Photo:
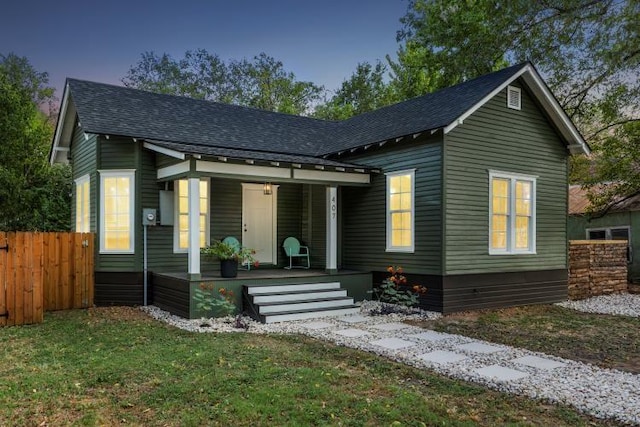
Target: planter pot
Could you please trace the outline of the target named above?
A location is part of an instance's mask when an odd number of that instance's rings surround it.
[[[232,260],[220,260],[220,267],[221,277],[226,278],[233,278],[237,276],[238,263],[237,260],[230,259]]]

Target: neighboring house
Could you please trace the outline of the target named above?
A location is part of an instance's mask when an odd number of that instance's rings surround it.
[[[96,232],[96,299],[102,303],[140,302],[143,265],[143,208],[158,209],[160,225],[148,227],[148,266],[153,275],[154,298],[179,298],[180,289],[192,289],[210,273],[201,271],[199,247],[215,237],[236,236],[247,246],[257,248],[261,266],[255,274],[267,274],[269,266],[281,267],[288,263],[280,246],[285,236],[297,236],[311,248],[312,267],[324,269],[359,299],[369,296],[372,282],[380,283],[389,265],[402,265],[410,282],[427,286],[426,307],[444,312],[489,307],[558,301],[567,297],[567,167],[569,154],[589,153],[588,146],[531,64],[523,63],[426,95],[339,122],[320,120],[153,93],[127,88],[72,79],[67,80],[51,154],[51,162],[71,162],[76,183],[73,200],[76,230]],[[169,283],[163,273],[182,273],[182,281]]]
[[[586,191],[579,185],[570,185],[569,190],[569,203],[568,236],[569,240],[628,240],[627,256],[629,264],[628,269],[629,279],[634,282],[640,282],[640,195],[634,196],[614,205],[604,215],[598,212],[592,213],[587,212],[590,204]]]

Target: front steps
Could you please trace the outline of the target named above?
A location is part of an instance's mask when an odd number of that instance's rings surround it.
[[[316,318],[330,316],[354,314],[359,313],[359,308],[354,305],[353,298],[347,296],[347,290],[341,289],[340,282],[329,282],[325,283],[315,283],[287,285],[259,286],[246,285],[242,288],[246,303],[245,312],[263,323],[271,323]]]

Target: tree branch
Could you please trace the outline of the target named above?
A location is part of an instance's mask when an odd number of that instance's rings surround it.
[[[616,126],[634,122],[640,122],[640,118],[633,118],[631,119],[626,119],[611,123],[608,125],[600,129],[588,137],[587,140],[590,140],[594,138],[601,133],[611,128]]]

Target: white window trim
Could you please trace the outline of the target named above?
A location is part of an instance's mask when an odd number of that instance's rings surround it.
[[[102,254],[131,254],[135,253],[135,219],[136,215],[135,208],[136,191],[135,180],[135,169],[125,169],[121,170],[99,170],[100,178],[100,248],[99,252]],[[104,247],[105,241],[105,208],[104,197],[105,193],[104,188],[104,179],[112,177],[126,177],[130,178],[130,189],[129,208],[131,213],[129,222],[130,234],[130,247],[125,250],[109,250]]]
[[[517,110],[521,110],[522,102],[522,92],[521,88],[509,85],[508,87],[507,85],[507,107],[511,109]],[[513,106],[510,102],[510,98],[509,94],[511,91],[519,93],[518,94],[518,104]]]
[[[489,170],[489,205],[488,218],[489,224],[488,247],[489,255],[536,255],[536,236],[537,218],[536,214],[537,200],[537,176],[520,174]],[[493,203],[493,187],[492,183],[494,178],[505,179],[510,180],[510,189],[508,226],[507,245],[506,249],[493,249],[491,246],[493,232],[492,225]],[[515,196],[515,184],[517,180],[532,182],[532,197],[529,248],[525,250],[519,250],[514,248],[515,236]]]
[[[80,232],[77,227],[78,223],[78,208],[78,188],[85,184],[89,184],[89,197],[87,201],[82,201],[87,203],[87,208],[89,221],[88,225],[83,223],[81,228],[86,229],[86,231],[81,232],[90,232],[91,204],[90,199],[91,201],[90,175],[86,174],[74,180],[75,184],[75,189],[74,187],[75,195],[75,219],[74,228],[76,232]]]
[[[174,219],[173,248],[173,252],[177,254],[184,254],[188,253],[188,248],[179,248],[179,233],[180,229],[179,220],[179,191],[178,180],[174,180]],[[205,244],[210,245],[210,226],[211,204],[211,187],[210,178],[200,178],[200,181],[206,181],[208,192],[207,198],[208,206],[205,222]]]
[[[416,168],[385,173],[386,177],[385,197],[386,203],[386,252],[407,253],[414,253],[415,249],[415,174]],[[410,175],[411,177],[411,236],[411,245],[401,247],[392,245],[392,230],[391,221],[390,198],[390,180],[393,176]]]
[[[622,225],[618,226],[605,226],[601,227],[587,228],[585,232],[587,241],[592,239],[589,239],[589,233],[593,231],[605,231],[606,239],[607,240],[612,240],[611,235],[611,230],[614,229],[626,229],[628,230],[629,240],[629,244],[631,240],[631,226],[627,225]]]

